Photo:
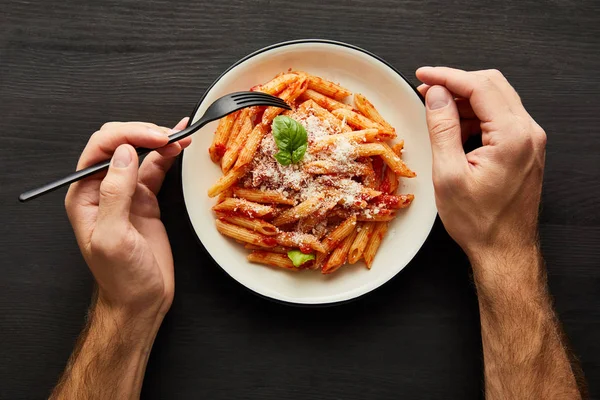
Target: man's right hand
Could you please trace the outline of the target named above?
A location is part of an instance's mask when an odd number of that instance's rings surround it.
[[[433,157],[433,178],[439,215],[452,238],[459,244],[471,259],[482,254],[502,253],[516,246],[534,247],[537,241],[537,223],[545,154],[546,134],[525,110],[517,93],[499,71],[495,70],[469,72],[445,67],[424,67],[417,70],[417,78],[423,82],[418,90],[426,97],[427,121],[431,138]],[[468,137],[480,132],[482,137],[483,146],[465,154],[463,144]]]

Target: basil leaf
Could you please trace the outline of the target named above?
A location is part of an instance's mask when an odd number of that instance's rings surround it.
[[[291,162],[293,163],[297,163],[302,160],[304,156],[307,149],[307,142],[294,150],[291,155]]]
[[[274,155],[274,158],[282,165],[287,166],[291,164],[292,162],[292,154],[282,151],[280,151]]]
[[[287,254],[290,259],[295,267],[299,267],[305,263],[316,258],[314,254],[305,254],[298,250],[292,250],[287,253]]]
[[[282,116],[278,116],[274,118],[272,125],[272,130],[275,141],[278,148],[282,151],[289,151],[290,144],[291,138],[291,134],[290,134],[293,129],[292,121],[295,122],[294,120],[288,117]]]
[[[304,127],[292,118],[285,116],[278,116],[273,120],[272,127],[272,131],[275,142],[279,150],[275,157],[280,164],[285,165],[292,163],[297,163],[302,160],[307,148],[307,133]],[[287,153],[287,156],[282,154]]]

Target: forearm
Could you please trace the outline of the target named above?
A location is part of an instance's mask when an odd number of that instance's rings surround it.
[[[483,350],[485,362],[485,376],[486,398],[491,399],[518,398],[555,398],[576,399],[580,397],[577,385],[561,335],[560,327],[552,308],[551,300],[547,290],[545,271],[540,253],[535,244],[528,247],[517,246],[501,251],[485,251],[471,258],[479,301]]]
[[[97,399],[130,399],[139,398],[145,370],[150,351],[162,319],[158,318],[132,317],[97,302],[91,308],[88,322],[78,341],[62,377],[51,395],[50,399],[71,399],[76,398]]]

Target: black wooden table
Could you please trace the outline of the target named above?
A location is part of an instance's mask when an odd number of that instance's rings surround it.
[[[600,3],[594,0],[511,1],[404,1],[224,1],[120,0],[92,1],[0,0],[0,8],[0,320],[0,399],[29,399],[46,397],[64,366],[83,321],[93,281],[78,250],[63,208],[64,190],[27,204],[18,204],[17,195],[23,190],[71,171],[89,135],[106,121],[142,120],[170,126],[189,113],[205,89],[226,67],[253,50],[280,41],[310,37],[345,41],[373,51],[413,78],[417,66],[445,64],[470,69],[499,67],[518,90],[528,110],[546,130],[549,138],[540,233],[557,310],[591,385],[591,395],[600,398],[600,200],[600,73]],[[143,390],[143,398],[268,399],[468,399],[482,396],[482,357],[477,304],[466,258],[437,221],[427,243],[403,273],[376,292],[346,306],[322,309],[293,308],[275,304],[249,293],[213,264],[187,224],[177,172],[172,170],[160,195],[163,218],[172,243],[176,268],[176,293],[173,306],[161,329],[150,359]]]

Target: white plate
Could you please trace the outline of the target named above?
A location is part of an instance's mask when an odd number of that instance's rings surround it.
[[[246,258],[248,252],[242,246],[218,233],[214,223],[215,218],[211,210],[216,200],[207,197],[207,190],[222,174],[218,166],[211,162],[208,151],[217,122],[210,123],[194,135],[193,144],[184,151],[182,163],[182,182],[184,199],[191,223],[198,237],[215,261],[235,280],[258,294],[284,302],[312,305],[343,302],[368,293],[391,279],[409,263],[427,238],[436,216],[436,211],[431,174],[431,149],[425,118],[423,102],[414,89],[397,70],[376,56],[362,49],[343,43],[320,40],[302,40],[277,44],[260,50],[240,60],[215,81],[197,107],[192,117],[194,123],[214,100],[230,92],[247,90],[251,87],[269,80],[275,75],[292,67],[339,83],[352,91],[364,94],[396,129],[399,137],[405,139],[405,150],[403,156],[409,167],[418,174],[415,179],[402,179],[399,192],[415,194],[415,201],[393,221],[370,270],[361,262],[351,266],[345,266],[332,275],[323,275],[315,271],[291,272],[275,268],[249,263]]]

